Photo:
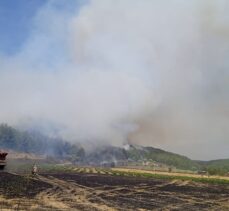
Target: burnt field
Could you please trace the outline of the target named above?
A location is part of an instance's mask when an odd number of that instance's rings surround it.
[[[229,210],[229,189],[228,185],[203,183],[189,181],[160,179],[152,178],[144,178],[125,176],[102,175],[90,173],[44,173],[34,178],[5,173],[0,173],[0,209],[31,210],[109,210],[198,210]]]

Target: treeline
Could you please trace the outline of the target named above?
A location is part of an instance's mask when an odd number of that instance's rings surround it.
[[[211,175],[229,175],[229,159],[218,159],[220,160],[204,161],[197,161],[201,166],[202,170],[206,171]]]
[[[151,147],[139,147],[137,148],[133,146],[128,150],[128,157],[133,159],[134,160],[151,160],[168,165],[169,166],[173,166],[179,169],[190,170],[197,170],[200,168],[199,164],[184,156],[177,154],[169,152],[159,149]]]
[[[210,175],[229,175],[229,159],[223,159],[208,161],[198,161],[192,160],[184,156],[159,149],[151,147],[138,147],[140,148],[131,147],[129,151],[128,152],[128,157],[129,157],[135,160],[143,159],[156,161],[160,163],[166,164],[166,165],[175,167],[179,169],[189,170],[196,171],[205,171]]]
[[[16,129],[5,124],[0,124],[0,149],[2,148],[6,149],[10,149],[21,152],[32,153],[46,155],[61,159],[66,159],[70,160],[74,162],[83,160],[85,156],[85,152],[83,148],[78,145],[72,144],[59,138],[51,138],[42,134],[38,132],[26,132],[28,131],[23,132]]]
[[[169,167],[174,167],[178,169],[196,171],[196,172],[201,171],[206,171],[210,175],[227,175],[229,171],[229,159],[222,160],[208,161],[198,161],[192,160],[187,157],[177,154],[169,152],[159,149],[151,147],[144,147],[140,146],[130,145],[128,150],[125,150],[124,148],[108,146],[101,147],[93,151],[88,155],[86,157],[86,161],[89,163],[95,163],[99,164],[103,161],[110,163],[120,161],[130,161],[139,162],[148,161],[152,161],[167,165]]]

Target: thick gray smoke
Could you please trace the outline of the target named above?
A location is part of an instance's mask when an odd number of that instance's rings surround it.
[[[90,142],[94,144],[103,143],[117,145],[129,142],[141,145],[151,145],[187,155],[197,159],[209,159],[229,157],[229,64],[228,60],[229,52],[229,2],[225,0],[189,0],[91,0],[74,13],[55,7],[55,1],[51,1],[41,9],[34,19],[32,32],[26,43],[16,55],[10,57],[0,56],[0,97],[1,101],[0,112],[0,121],[25,127],[39,126],[48,133],[55,131],[55,135],[60,135],[75,141]]]

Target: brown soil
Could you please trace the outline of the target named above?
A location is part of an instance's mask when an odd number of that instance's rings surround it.
[[[17,210],[87,210],[89,211],[96,210],[154,210],[229,210],[229,187],[224,185],[218,185],[197,183],[189,181],[150,179],[104,175],[75,173],[73,174],[66,173],[52,174],[43,174],[34,179],[29,179],[29,183],[24,177],[12,174],[0,173],[0,209],[9,210],[13,208]],[[17,188],[18,192],[14,190],[15,185],[12,181],[16,180],[23,185],[24,189]],[[10,183],[13,188],[6,188]]]

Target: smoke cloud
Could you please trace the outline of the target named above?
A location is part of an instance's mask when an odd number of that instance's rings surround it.
[[[0,121],[21,127],[28,128],[37,127],[52,135],[62,136],[73,141],[80,141],[84,144],[104,144],[121,145],[127,142],[142,145],[149,145],[184,154],[196,159],[211,159],[228,157],[229,145],[229,64],[228,60],[229,52],[229,19],[227,14],[229,7],[229,2],[225,0],[211,1],[154,0],[93,0],[86,3],[78,9],[74,11],[57,7],[55,1],[50,1],[35,15],[30,35],[23,47],[13,56],[0,55],[0,69]]]

